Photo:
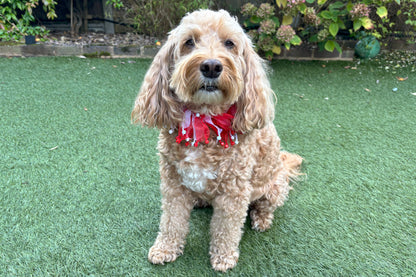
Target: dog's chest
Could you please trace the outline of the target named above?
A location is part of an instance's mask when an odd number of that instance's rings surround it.
[[[204,156],[202,152],[197,148],[190,148],[186,150],[186,156],[184,160],[178,163],[177,172],[181,176],[182,180],[182,185],[195,192],[202,193],[206,191],[207,184],[209,180],[214,180],[217,176],[216,170],[214,169],[204,161]]]

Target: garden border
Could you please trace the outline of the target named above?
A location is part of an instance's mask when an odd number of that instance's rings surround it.
[[[149,46],[108,46],[98,45],[76,46],[50,45],[40,43],[30,45],[0,45],[0,57],[24,57],[47,56],[88,56],[114,58],[153,58],[161,47]],[[329,52],[323,50],[319,50],[318,46],[305,43],[299,46],[294,46],[289,50],[283,48],[282,52],[279,56],[275,56],[276,59],[299,60],[352,60],[354,57],[354,50],[355,40],[347,40],[339,42],[344,52],[340,53],[336,50]],[[416,44],[408,44],[404,41],[399,40],[397,41],[392,41],[388,47],[383,47],[382,51],[397,50],[413,51],[416,52]]]
[[[151,58],[155,56],[159,49],[158,47],[138,46],[97,46],[93,45],[89,46],[71,46],[49,45],[38,43],[31,45],[0,45],[0,57],[22,57],[45,56],[85,56],[93,55],[106,57],[121,58]]]

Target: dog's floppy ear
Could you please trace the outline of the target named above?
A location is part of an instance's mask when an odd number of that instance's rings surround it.
[[[274,118],[274,93],[270,87],[265,68],[264,62],[254,50],[250,40],[247,36],[244,41],[243,57],[245,65],[244,72],[244,90],[237,102],[237,111],[233,123],[233,128],[237,131],[248,132],[254,129],[263,127]]]
[[[175,39],[170,35],[168,40],[156,55],[149,69],[146,74],[139,93],[135,101],[135,105],[131,115],[133,123],[151,127],[156,127],[160,128],[167,127],[176,126],[181,118],[181,111],[175,94],[169,87],[169,82],[171,75],[171,69],[173,66],[173,53],[176,45],[174,44]]]

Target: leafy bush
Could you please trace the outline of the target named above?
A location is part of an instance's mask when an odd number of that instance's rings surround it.
[[[165,36],[168,32],[179,23],[181,19],[186,13],[197,9],[208,8],[213,4],[213,0],[180,0],[176,1],[154,0],[110,0],[106,3],[111,3],[115,7],[125,11],[126,15],[125,21],[135,27],[139,33],[159,37]]]
[[[287,16],[283,16],[282,21],[277,17],[275,15],[275,7],[267,3],[262,3],[258,8],[250,3],[246,3],[241,10],[242,14],[249,17],[249,19],[245,21],[244,25],[250,29],[249,34],[255,42],[257,49],[263,51],[267,59],[271,59],[274,54],[280,54],[281,50],[280,45],[284,45],[289,50],[291,45],[299,45],[301,41],[300,37],[296,35],[295,31],[287,20]]]
[[[43,35],[47,32],[44,28],[37,26],[32,26],[31,24],[35,19],[31,11],[39,5],[39,0],[0,0],[0,39],[5,40],[12,40],[19,41],[23,35]],[[49,19],[52,19],[56,18],[55,8],[56,2],[53,0],[41,0],[44,9]]]
[[[409,39],[407,43],[416,43],[415,39],[416,33],[416,0],[404,0],[406,1],[402,1],[400,7],[397,11],[397,16],[401,16],[404,20],[404,24],[406,27],[401,35],[408,37],[413,37],[413,39]]]
[[[407,9],[400,7],[396,14],[404,13],[407,17],[406,24],[416,26],[416,18],[415,14],[416,8],[416,0],[361,0],[351,1],[321,0],[276,0],[276,5],[264,3],[257,7],[250,3],[245,4],[240,11],[248,18],[244,23],[248,29],[258,50],[264,53],[267,58],[271,59],[274,54],[279,54],[282,45],[289,49],[291,45],[297,45],[305,41],[316,43],[329,52],[336,50],[343,52],[336,40],[341,32],[345,35],[359,36],[371,34],[377,38],[382,38],[392,33],[392,27],[395,23],[391,21],[388,13],[389,7],[402,4]]]

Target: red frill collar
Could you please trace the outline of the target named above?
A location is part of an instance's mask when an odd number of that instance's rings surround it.
[[[236,111],[236,106],[232,105],[227,112],[219,115],[213,116],[196,113],[185,109],[183,119],[179,125],[178,136],[176,137],[176,141],[179,145],[183,141],[185,141],[185,147],[190,145],[197,147],[200,142],[209,143],[210,131],[212,130],[217,136],[217,142],[225,148],[229,147],[228,141],[231,145],[238,144],[238,137],[236,132],[232,128],[232,121],[234,118]],[[175,130],[171,129],[168,133],[172,134]]]

